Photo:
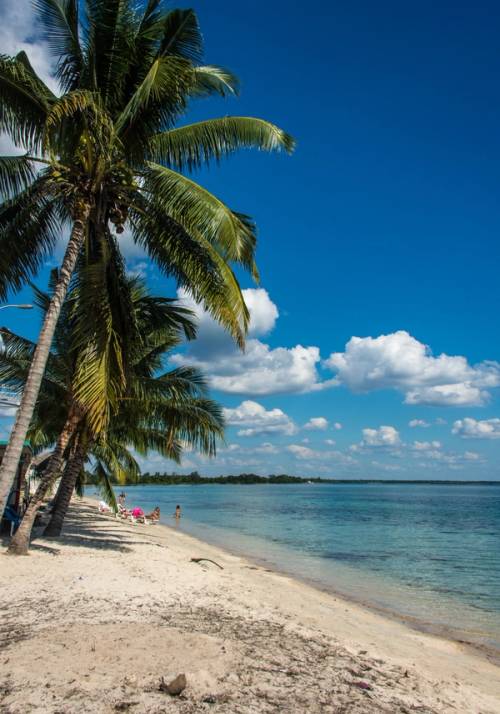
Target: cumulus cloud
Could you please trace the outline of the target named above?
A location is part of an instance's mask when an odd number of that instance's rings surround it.
[[[442,445],[440,441],[434,440],[432,441],[414,441],[411,448],[417,451],[427,450],[434,449],[440,449]]]
[[[338,381],[355,392],[366,392],[382,389],[397,389],[405,395],[405,403],[450,406],[479,406],[485,404],[490,396],[488,389],[500,386],[500,363],[487,360],[476,365],[470,365],[465,357],[442,354],[436,357],[432,355],[430,348],[417,340],[404,330],[389,334],[376,337],[352,337],[346,345],[344,352],[332,353],[325,364],[337,374]]]
[[[360,445],[366,447],[397,447],[401,445],[401,440],[398,430],[391,426],[382,425],[377,429],[369,428],[365,428],[362,430],[363,438]]]
[[[430,423],[424,420],[420,419],[412,419],[414,420],[410,420],[409,425],[410,427],[415,428],[417,427],[426,428],[430,427],[432,425]]]
[[[331,439],[325,439],[324,443],[332,446],[336,444],[335,440]]]
[[[324,417],[313,417],[305,424],[303,428],[307,430],[326,430],[328,427],[328,420]]]
[[[500,418],[493,418],[485,420],[477,420],[473,418],[463,418],[465,419],[455,421],[452,428],[452,433],[463,438],[488,439],[500,439]]]
[[[354,458],[340,451],[334,450],[324,450],[326,451],[317,450],[298,444],[291,444],[286,447],[287,451],[292,454],[298,459],[307,461],[311,460],[330,461],[334,461],[343,465],[351,465],[357,463]]]
[[[341,430],[343,428],[341,423],[340,422],[336,422],[333,424],[333,428],[336,430]]]
[[[245,400],[237,407],[232,409],[228,408],[224,408],[224,416],[228,425],[244,427],[237,432],[239,436],[247,437],[265,434],[277,434],[292,435],[297,432],[297,428],[293,421],[280,409],[276,408],[271,410],[267,410],[260,403],[250,400]]]
[[[317,369],[321,361],[319,348],[314,346],[272,347],[258,338],[267,335],[274,327],[279,314],[266,289],[244,289],[243,294],[250,313],[249,331],[245,352],[239,351],[225,331],[184,291],[179,291],[179,296],[186,305],[195,311],[198,323],[198,339],[188,346],[186,352],[172,356],[172,362],[179,365],[188,364],[199,367],[208,375],[214,388],[229,393],[262,395],[278,393],[301,393],[315,391],[337,384],[334,378],[322,383]]]

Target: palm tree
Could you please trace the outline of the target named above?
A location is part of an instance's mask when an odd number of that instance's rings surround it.
[[[10,488],[35,405],[55,327],[82,245],[111,237],[111,225],[119,236],[126,228],[165,273],[185,287],[243,345],[249,315],[231,265],[240,265],[257,277],[255,261],[255,227],[248,217],[227,207],[221,200],[182,174],[243,147],[293,151],[293,138],[274,125],[258,118],[226,117],[173,128],[195,98],[237,93],[237,79],[228,71],[212,65],[202,65],[202,39],[196,15],[192,10],[164,10],[161,0],[149,0],[141,13],[130,0],[85,0],[85,18],[80,18],[80,0],[36,0],[36,7],[55,60],[62,96],[55,96],[36,75],[25,53],[0,57],[0,129],[28,151],[25,156],[0,158],[0,191],[6,199],[0,208],[0,299],[11,288],[17,289],[33,276],[52,249],[62,229],[70,225],[70,234],[58,279],[41,331],[7,450],[0,468],[0,511]]]
[[[66,460],[63,491],[49,533],[53,535],[59,532],[79,473],[89,454],[97,459],[97,467],[102,475],[109,468],[115,475],[125,468],[132,473],[138,469],[128,452],[127,445],[132,445],[140,453],[145,454],[153,448],[169,459],[179,460],[183,442],[208,454],[215,454],[215,439],[224,433],[220,407],[205,397],[206,385],[196,369],[184,368],[173,370],[158,377],[166,351],[178,344],[181,333],[190,338],[195,334],[190,311],[174,304],[171,300],[150,296],[139,279],[130,278],[125,281],[129,288],[130,319],[138,327],[124,352],[99,376],[112,394],[105,404],[113,399],[113,386],[117,373],[125,369],[127,390],[123,395],[107,431],[93,431],[92,410],[85,409],[75,388],[79,372],[82,315],[91,316],[82,293],[82,280],[76,283],[66,301],[56,330],[53,348],[48,360],[29,435],[35,446],[41,448],[56,441],[56,446],[42,475],[40,482],[9,548],[9,553],[24,554],[28,551],[31,530],[38,510]],[[2,334],[4,347],[0,355],[0,379],[11,391],[20,392],[24,386],[35,345],[27,340],[4,330]],[[50,296],[36,290],[35,301],[44,311],[49,307]],[[104,321],[98,320],[99,332],[106,336],[111,331]]]

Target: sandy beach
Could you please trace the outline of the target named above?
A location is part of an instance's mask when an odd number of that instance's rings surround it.
[[[3,714],[101,712],[330,712],[334,713],[407,712],[451,712],[493,714],[500,712],[500,668],[466,646],[417,631],[364,608],[257,565],[167,527],[135,525],[99,514],[93,501],[87,498],[73,505],[61,540],[37,539],[28,558],[0,557],[1,586],[0,710]],[[178,697],[161,690],[161,681],[167,683],[183,672],[188,685]],[[192,563],[191,558],[209,558],[223,567],[205,561]]]

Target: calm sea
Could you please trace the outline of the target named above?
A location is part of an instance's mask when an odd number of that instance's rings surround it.
[[[145,510],[160,505],[163,523],[174,525],[172,514],[177,503],[181,504],[183,515],[179,527],[182,531],[252,558],[287,573],[407,619],[418,626],[500,650],[500,486],[399,485],[379,484],[339,485],[304,484],[298,485],[270,485],[137,486],[125,488],[128,506],[141,505]]]

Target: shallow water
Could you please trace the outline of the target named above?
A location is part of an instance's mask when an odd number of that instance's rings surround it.
[[[178,527],[185,532],[261,561],[288,573],[411,620],[413,624],[500,650],[500,486],[407,485],[395,484],[324,485],[320,484],[281,485],[258,485],[135,486],[125,488],[128,506],[139,505],[148,510],[159,504],[164,524],[176,525],[171,515],[177,503],[182,504],[183,516]]]

